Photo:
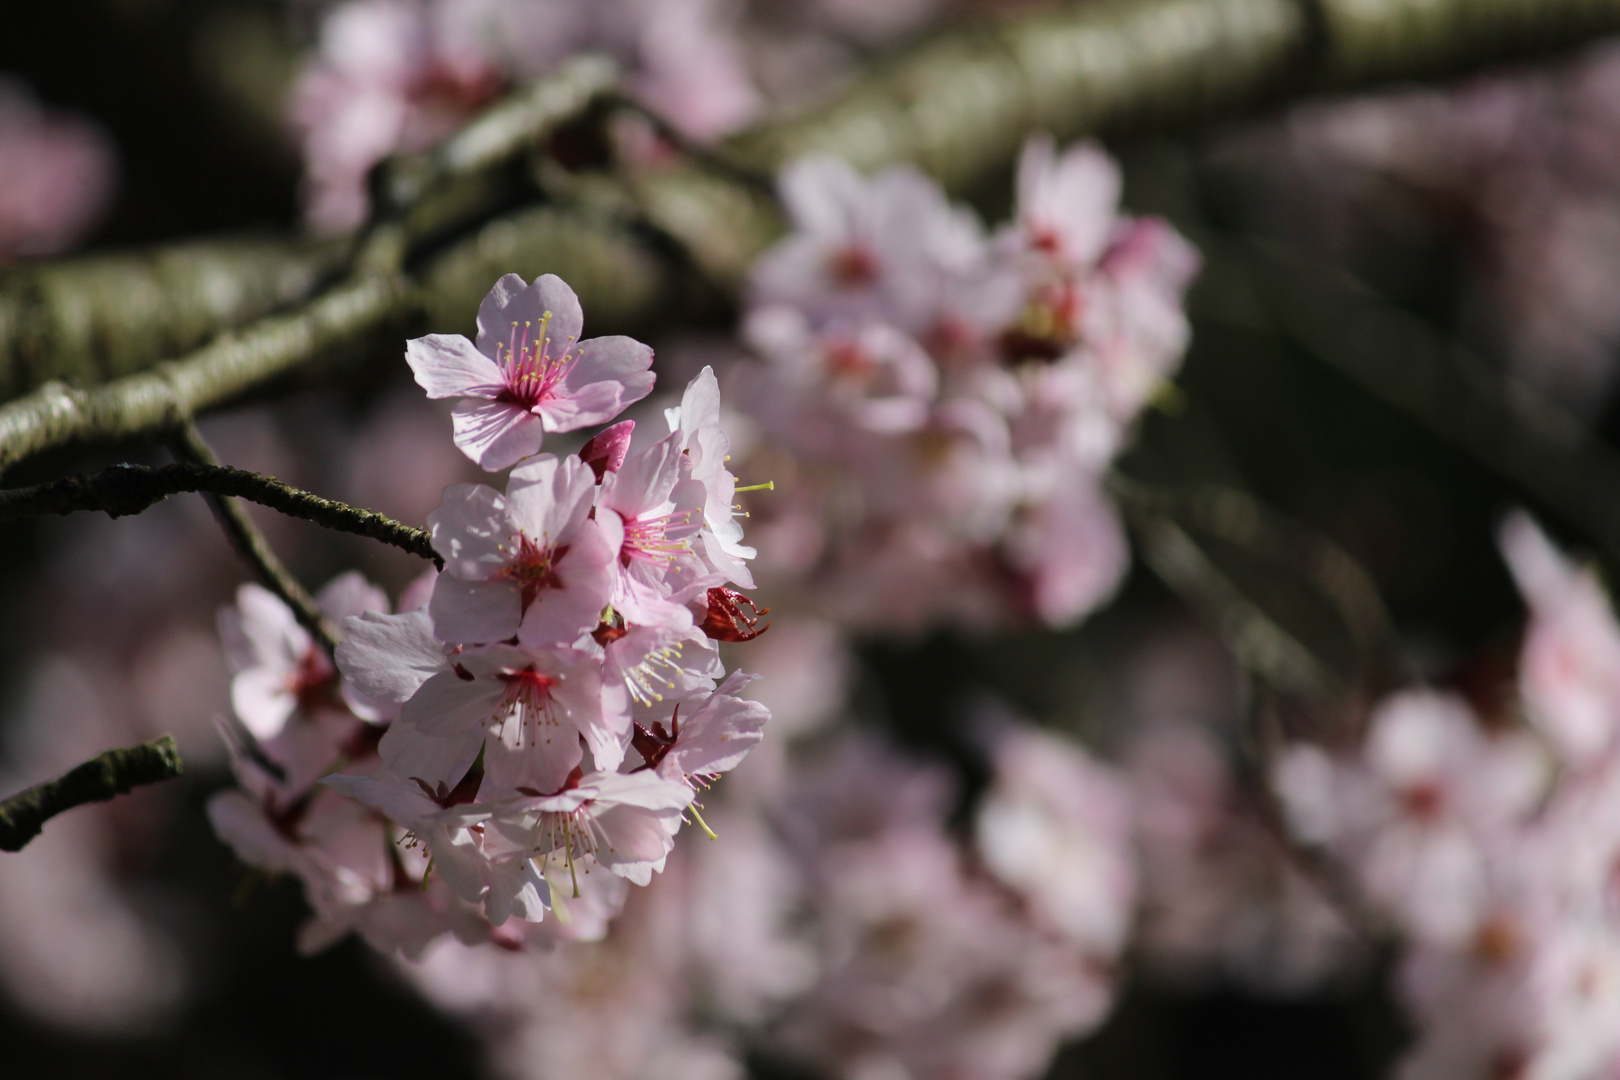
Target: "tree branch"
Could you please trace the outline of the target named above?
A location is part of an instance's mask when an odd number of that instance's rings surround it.
[[[240,333],[228,334],[184,359],[86,391],[54,381],[0,408],[0,475],[25,456],[80,440],[113,440],[173,429],[205,409],[216,406],[288,372],[339,345],[365,337],[409,313],[415,298],[402,279],[374,277],[349,282],[289,314],[264,319]]]
[[[1127,127],[1142,128],[1234,112],[1289,92],[1435,74],[1512,55],[1529,55],[1620,26],[1619,0],[1100,0],[1036,14],[977,22],[935,37],[880,66],[826,103],[795,118],[770,122],[720,145],[723,159],[767,176],[794,157],[835,152],[866,169],[909,160],[958,190],[1007,165],[1030,130],[1046,129],[1061,138]],[[423,287],[421,305],[435,329],[464,328],[490,282],[505,272],[561,274],[574,285],[596,326],[631,323],[679,305],[687,282],[649,237],[579,209],[554,205],[518,210],[456,238],[449,224],[474,221],[491,203],[477,192],[479,182],[564,120],[610,93],[603,71],[582,63],[559,74],[568,92],[548,80],[468,128],[425,159],[401,159],[378,173],[388,199],[400,206],[421,195],[404,217],[404,251],[427,233],[448,230],[450,240],[413,271]],[[329,344],[362,337],[383,320],[415,308],[402,281],[358,278],[289,316],[273,317],[154,371],[87,392],[52,383],[0,409],[0,470],[37,451],[79,440],[156,432],[319,358],[313,340],[297,340],[323,310],[348,307],[349,317],[327,323]],[[681,242],[708,279],[736,289],[753,258],[780,233],[781,221],[769,199],[734,177],[695,166],[651,169],[628,178],[642,212],[658,233]],[[125,371],[156,359],[172,338],[161,318],[139,322],[148,351],[120,354]],[[48,305],[44,316],[68,326],[119,319],[97,299],[88,308]],[[28,381],[76,370],[66,359],[42,355],[28,372]],[[27,294],[46,271],[27,271],[12,287]],[[154,276],[142,287],[161,296],[166,286]],[[0,339],[12,335],[0,302]]]
[[[0,490],[0,521],[45,515],[100,510],[115,518],[141,512],[171,494],[197,492],[242,498],[330,529],[372,538],[439,564],[426,530],[412,528],[379,513],[321,497],[260,474],[230,467],[185,462],[164,466],[116,465],[96,473],[71,476],[34,486]]]
[[[85,803],[107,801],[138,786],[155,783],[182,775],[183,765],[172,736],[165,735],[156,740],[127,748],[109,750],[76,767],[59,778],[29,788],[0,802],[0,851],[17,852],[40,833],[46,820]]]
[[[320,610],[315,600],[277,557],[267,539],[253,522],[237,498],[207,492],[206,497],[217,520],[238,552],[258,573],[264,584],[286,604],[299,622],[330,656],[335,654],[338,635],[331,623]],[[219,467],[217,457],[193,424],[185,424],[171,441],[171,448],[181,460],[209,467]]]

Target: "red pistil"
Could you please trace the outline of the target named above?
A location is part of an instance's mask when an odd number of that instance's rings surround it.
[[[650,729],[639,724],[634,725],[634,732],[632,736],[632,747],[643,757],[646,768],[656,768],[679,739],[678,710],[678,703],[671,718],[670,730],[666,732],[661,722],[654,722]]]
[[[310,645],[305,650],[290,681],[290,689],[296,700],[299,711],[307,717],[320,708],[332,704],[337,681],[337,673],[318,646]]]
[[[600,622],[598,627],[592,632],[593,639],[604,648],[609,644],[620,639],[629,633],[629,628],[625,623],[622,616],[615,610],[610,614],[608,619]]]
[[[543,589],[561,587],[562,583],[555,571],[555,565],[568,552],[568,544],[552,548],[542,547],[525,534],[520,534],[517,551],[512,560],[501,572],[501,577],[515,582],[520,586],[522,611],[526,611]]]
[[[427,797],[443,808],[472,803],[476,800],[484,775],[480,758],[457,783],[454,787],[448,787],[443,781],[439,781],[435,787],[430,787],[421,777],[411,777]]]
[[[1421,821],[1432,821],[1438,816],[1444,804],[1444,790],[1438,783],[1430,781],[1412,785],[1402,793],[1402,801],[1407,812],[1413,817]]]
[[[853,288],[871,283],[877,276],[879,267],[875,256],[861,244],[851,244],[832,254],[827,267],[834,280],[842,286]]]
[[[722,587],[708,589],[708,610],[699,626],[710,639],[729,642],[750,641],[764,633],[771,625],[758,626],[759,619],[769,613],[770,608],[757,608],[751,598],[733,589]]]
[[[583,776],[582,766],[575,765],[559,788],[550,792],[542,792],[532,787],[520,786],[516,790],[522,794],[532,797],[552,797],[567,791],[576,789],[580,786]]]

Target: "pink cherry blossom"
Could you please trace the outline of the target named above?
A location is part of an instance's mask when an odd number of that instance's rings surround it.
[[[406,354],[417,380],[431,398],[460,398],[453,412],[456,445],[488,471],[500,471],[539,451],[545,433],[566,432],[611,420],[627,406],[647,395],[653,384],[651,348],[622,335],[580,341],[583,317],[576,294],[556,275],[543,275],[527,286],[515,273],[500,278],[479,309],[477,347],[460,335],[435,334],[409,341]]]
[[[104,214],[113,195],[117,170],[114,150],[101,130],[86,121],[42,108],[26,88],[8,79],[0,79],[0,263],[15,257],[56,254],[76,245]]]
[[[838,158],[810,158],[788,166],[780,177],[780,194],[795,230],[755,264],[751,285],[754,302],[793,304],[815,319],[877,315],[914,332],[932,330],[942,315],[950,280],[983,272],[987,250],[981,227],[971,213],[952,206],[937,185],[913,169],[896,167],[867,180]]]
[[[705,695],[693,695],[672,704],[665,702],[649,713],[660,718],[636,723],[632,744],[647,766],[666,778],[690,784],[734,769],[760,740],[771,713],[763,705],[738,696],[757,677],[739,672],[730,674],[717,688]]]
[[[995,779],[978,810],[975,824],[977,847],[992,873],[1026,898],[1037,918],[1085,949],[1111,956],[1124,946],[1134,911],[1136,875],[1131,847],[1132,814],[1129,791],[1122,777],[1063,740],[1005,719],[991,737]]]
[[[690,468],[677,431],[628,459],[620,470],[604,477],[596,516],[617,555],[619,568],[612,604],[630,623],[684,625],[692,618],[684,606],[669,598],[675,588],[689,585],[706,574],[706,568],[693,546],[703,527],[703,514],[708,495],[703,482],[683,475]]]
[[[457,485],[446,489],[444,502],[428,517],[435,548],[445,560],[445,570],[437,580],[429,606],[435,635],[450,643],[490,643],[518,636],[528,645],[568,644],[596,625],[611,593],[614,552],[594,521],[588,519],[596,491],[592,469],[580,458],[542,455],[514,470],[505,496],[483,485]]]
[[[1620,635],[1606,594],[1591,571],[1577,568],[1558,552],[1525,514],[1512,515],[1502,527],[1501,548],[1531,612],[1520,665],[1520,688],[1531,719],[1572,767],[1586,770],[1608,754],[1620,736]]]
[[[1015,241],[1018,247],[1050,259],[1062,267],[1079,269],[1093,265],[1106,248],[1115,230],[1122,180],[1118,165],[1095,144],[1085,143],[1072,147],[1059,156],[1051,136],[1037,135],[1026,143],[1017,168],[1015,224],[1000,242]]]
[[[743,560],[752,559],[757,553],[754,548],[742,544],[743,529],[735,513],[736,478],[725,466],[729,459],[730,441],[721,425],[719,384],[711,367],[706,366],[685,388],[681,405],[665,412],[671,431],[679,435],[683,475],[702,484],[705,495],[702,517],[702,554],[709,567],[743,588],[754,588],[753,579]]]
[[[600,668],[589,656],[566,649],[536,649],[497,645],[462,650],[446,669],[426,680],[403,706],[399,717],[379,746],[384,761],[405,779],[420,779],[430,787],[455,788],[482,751],[485,755],[483,797],[487,802],[526,787],[542,792],[557,791],[584,756],[583,738],[598,768],[617,768],[630,735],[630,717],[603,715]]]
[[[582,776],[554,794],[520,800],[507,809],[497,827],[523,839],[548,881],[568,881],[576,895],[579,865],[588,859],[635,884],[647,885],[652,873],[661,871],[692,793],[687,785],[650,772],[631,774],[599,772]]]
[[[220,630],[233,671],[231,694],[233,710],[247,735],[284,774],[276,785],[290,797],[296,797],[340,756],[343,745],[357,734],[356,707],[373,719],[382,713],[367,709],[363,699],[345,700],[335,666],[281,600],[257,584],[240,587],[237,606],[220,612]],[[385,595],[352,571],[335,579],[316,596],[318,605],[334,623],[367,612],[385,612],[389,604]]]

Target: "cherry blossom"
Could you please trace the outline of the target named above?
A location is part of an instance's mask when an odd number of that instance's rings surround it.
[[[429,606],[435,634],[444,641],[461,644],[500,642],[515,636],[529,644],[568,643],[595,626],[610,597],[614,552],[597,524],[588,518],[597,489],[591,467],[578,457],[560,459],[544,454],[514,470],[505,496],[483,485],[457,485],[446,490],[444,502],[428,519],[436,550],[445,558],[445,570],[435,586]]]
[[[647,885],[669,855],[696,788],[735,767],[758,741],[770,712],[736,696],[752,677],[726,670],[714,642],[757,638],[757,609],[725,581],[748,581],[741,528],[729,509],[735,493],[715,376],[706,369],[687,386],[666,437],[631,455],[631,420],[597,432],[577,455],[536,454],[541,433],[605,423],[651,390],[650,350],[625,338],[575,345],[581,316],[573,292],[553,276],[528,285],[508,274],[485,301],[480,329],[523,316],[535,336],[512,336],[504,354],[481,332],[479,350],[463,339],[418,339],[409,357],[430,397],[491,389],[477,379],[512,377],[535,390],[536,411],[505,416],[509,434],[478,445],[515,467],[503,493],[485,485],[451,485],[427,521],[443,570],[414,581],[391,616],[385,596],[348,574],[320,594],[324,610],[343,629],[333,664],[277,599],[251,585],[221,623],[237,672],[233,695],[240,726],[228,729],[242,791],[220,793],[210,808],[216,830],[249,863],[300,878],[315,915],[300,939],[312,950],[355,930],[382,950],[419,957],[444,935],[516,949],[601,938],[627,901],[624,884]],[[473,408],[508,408],[496,390]]]
[[[980,630],[1017,623],[1072,624],[1108,600],[1129,566],[1125,532],[1101,480],[1114,457],[1127,445],[1136,418],[1173,376],[1190,334],[1180,300],[1199,263],[1195,251],[1164,222],[1121,214],[1119,169],[1098,147],[1085,143],[1060,152],[1048,137],[1030,140],[1019,165],[1015,217],[989,240],[971,211],[952,205],[938,186],[903,168],[862,179],[845,165],[817,158],[789,165],[780,181],[794,230],[756,263],[744,336],[764,364],[734,366],[727,374],[759,429],[742,470],[778,468],[784,458],[794,462],[795,490],[763,507],[777,552],[799,552],[767,585],[791,585],[825,615],[864,628],[921,629],[948,622]]]
[[[575,292],[555,275],[543,275],[527,286],[515,273],[502,276],[479,308],[477,346],[460,335],[434,334],[408,342],[407,357],[418,382],[431,398],[460,398],[453,412],[456,445],[488,471],[500,471],[539,451],[545,433],[565,432],[605,422],[652,390],[652,349],[620,335],[580,341],[584,318]]]

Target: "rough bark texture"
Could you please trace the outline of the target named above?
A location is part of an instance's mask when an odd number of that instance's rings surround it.
[[[0,490],[0,520],[99,510],[114,518],[139,513],[172,494],[198,492],[245,499],[334,530],[368,537],[438,563],[427,531],[402,524],[382,514],[320,497],[267,476],[231,467],[185,462],[164,466],[116,465],[96,473],[75,475],[33,486]]]
[[[60,813],[89,802],[107,801],[138,786],[154,783],[182,775],[183,765],[172,737],[165,735],[156,740],[129,748],[109,750],[76,767],[61,777],[29,788],[0,802],[0,852],[18,852],[41,831],[46,821]]]

